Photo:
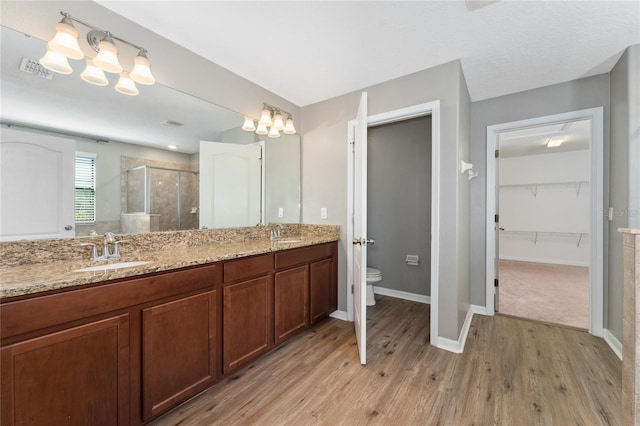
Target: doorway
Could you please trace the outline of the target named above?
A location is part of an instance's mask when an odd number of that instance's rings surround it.
[[[498,169],[497,178],[499,214],[498,274],[500,299],[496,310],[502,314],[584,329],[589,328],[589,280],[590,202],[590,120],[553,123],[498,133]]]
[[[588,240],[589,290],[589,317],[588,328],[590,333],[599,336],[603,336],[604,308],[603,269],[604,233],[604,197],[603,193],[604,181],[604,156],[603,107],[588,109],[487,126],[487,211],[486,242],[486,308],[488,315],[493,315],[500,306],[499,277],[499,251],[501,220],[499,208],[499,162],[496,157],[496,151],[499,147],[499,135],[506,132],[560,123],[564,124],[584,120],[589,122],[589,139],[590,137],[588,190],[589,196],[589,236]],[[549,163],[545,169],[551,174],[556,169],[563,169],[563,164],[553,167]],[[576,245],[583,243],[584,236],[577,236]],[[535,244],[537,235],[532,235]],[[583,189],[574,187],[578,192]],[[534,195],[538,193],[534,186]],[[537,239],[543,234],[538,233]]]
[[[426,303],[430,294],[429,280],[430,276],[431,192],[431,115],[375,126],[368,127],[367,174],[367,216],[368,236],[376,241],[367,249],[367,265],[381,271],[383,281],[374,283],[373,293]]]

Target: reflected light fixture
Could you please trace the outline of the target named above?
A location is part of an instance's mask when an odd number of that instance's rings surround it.
[[[564,141],[564,136],[560,135],[558,136],[554,136],[550,138],[549,139],[547,143],[547,147],[551,148],[554,147],[559,147]]]
[[[263,135],[273,138],[277,138],[281,136],[280,133],[281,131],[286,134],[295,134],[296,132],[291,113],[264,102],[260,118],[256,126],[253,120],[249,117],[245,117],[245,120],[242,129],[246,131],[255,131],[256,134]],[[287,119],[284,121],[282,113],[287,114]]]
[[[79,34],[72,22],[78,23],[90,29],[86,35],[88,44],[97,54],[95,58],[87,60],[86,68],[81,74],[82,80],[95,85],[104,86],[109,83],[104,72],[120,74],[120,79],[114,88],[119,92],[129,95],[135,95],[139,93],[134,83],[153,85],[156,81],[151,71],[151,66],[146,49],[116,36],[110,32],[99,29],[92,25],[73,17],[67,13],[61,11],[62,19],[56,26],[56,34],[47,44],[48,49],[46,53],[40,60],[41,65],[54,72],[70,75],[73,71],[67,59],[84,59],[84,54],[78,43]],[[119,51],[114,39],[132,47],[138,51],[137,55],[134,59],[134,66],[130,73],[122,68],[118,56]]]

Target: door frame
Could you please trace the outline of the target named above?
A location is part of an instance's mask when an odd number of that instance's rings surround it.
[[[368,116],[367,118],[368,128],[418,117],[432,115],[432,129],[431,133],[432,141],[431,202],[431,242],[430,311],[430,344],[437,345],[438,339],[438,310],[439,276],[439,230],[440,184],[439,180],[441,142],[440,135],[440,100],[429,102],[382,113]],[[351,243],[353,239],[353,227],[354,211],[353,207],[354,197],[353,179],[354,175],[352,142],[355,128],[355,120],[349,120],[347,128],[347,167],[347,224],[346,228],[347,254],[347,321],[354,321],[353,295],[351,289],[353,284],[353,272],[352,268],[353,256],[353,248]]]
[[[495,315],[494,298],[494,280],[496,273],[494,264],[495,258],[498,254],[494,236],[495,231],[494,220],[496,197],[496,163],[495,152],[498,142],[498,134],[503,132],[561,122],[584,120],[589,120],[591,124],[590,169],[590,245],[590,258],[589,275],[590,279],[589,292],[589,332],[596,336],[602,337],[604,332],[604,277],[603,273],[604,263],[604,122],[603,107],[592,108],[498,124],[487,126],[486,138],[487,142],[486,161],[487,168],[486,175],[486,309],[487,315]]]

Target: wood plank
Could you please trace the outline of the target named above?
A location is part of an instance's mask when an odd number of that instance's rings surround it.
[[[429,346],[429,306],[377,295],[378,304],[368,309],[369,363],[365,367],[359,364],[352,323],[331,319],[325,320],[173,411],[156,421],[153,425],[252,424],[314,425],[353,424],[405,425],[414,424],[538,425],[547,424],[621,425],[621,362],[602,340],[582,331],[500,316],[492,317],[474,316],[464,354],[454,354]]]

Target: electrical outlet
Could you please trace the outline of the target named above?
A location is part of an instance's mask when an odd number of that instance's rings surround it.
[[[324,207],[322,208],[320,213],[321,219],[327,219],[328,215],[327,214],[327,209],[328,208]]]

